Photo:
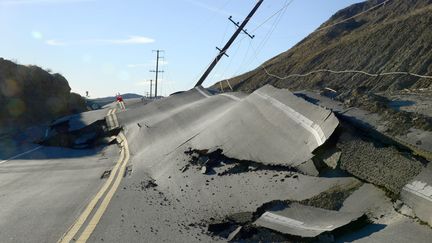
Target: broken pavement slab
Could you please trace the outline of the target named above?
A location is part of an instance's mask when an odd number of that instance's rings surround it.
[[[297,203],[293,203],[286,208],[286,209],[274,211],[267,211],[259,218],[254,223],[255,226],[267,228],[284,234],[306,238],[314,238],[324,233],[333,231],[339,228],[347,225],[359,219],[363,216],[363,213],[343,212],[328,210],[302,205]]]
[[[243,161],[253,161],[259,163],[271,165],[279,165],[294,168],[304,163],[313,157],[312,152],[330,137],[340,122],[331,111],[309,103],[296,96],[288,90],[281,90],[268,85],[261,88],[248,96],[232,94],[205,96],[195,89],[154,102],[140,108],[133,113],[129,112],[117,113],[118,123],[124,126],[129,126],[131,131],[137,129],[136,123],[147,124],[148,128],[143,126],[136,132],[130,132],[130,139],[137,142],[131,142],[131,150],[141,150],[141,146],[151,149],[158,148],[160,153],[169,153],[186,143],[193,149],[214,151],[221,149],[225,156]]]
[[[389,198],[387,198],[384,191],[371,184],[366,183],[352,193],[343,203],[343,205],[340,209],[340,211],[345,212],[359,212],[368,213],[372,211],[376,214],[376,210],[380,212],[385,209],[381,208],[392,208],[392,204]]]
[[[416,216],[421,220],[427,223],[432,227],[432,166],[429,164],[421,173],[406,185],[402,189],[400,197],[402,201],[412,208]]]
[[[104,109],[100,110],[89,111],[81,113],[63,117],[54,121],[50,126],[51,128],[55,128],[55,127],[65,123],[67,123],[67,131],[70,132],[78,130],[83,128],[91,124],[100,120],[103,120],[107,114],[108,110]]]
[[[226,108],[224,114],[215,114],[207,119],[208,123],[205,130],[201,132],[190,141],[193,147],[197,149],[205,149],[217,147],[222,150],[226,156],[240,160],[253,161],[266,164],[281,165],[295,167],[305,162],[313,157],[312,151],[323,144],[331,135],[339,124],[338,120],[331,111],[311,104],[296,96],[288,90],[282,90],[266,85],[245,98]],[[219,98],[213,95],[213,99]]]
[[[103,110],[90,111],[74,115],[61,118],[53,122],[50,126],[50,130],[47,130],[46,136],[39,142],[43,145],[69,147],[79,149],[88,148],[97,145],[106,144],[110,144],[114,142],[114,136],[117,135],[121,128],[118,123],[115,113],[115,109],[110,109],[109,111]]]

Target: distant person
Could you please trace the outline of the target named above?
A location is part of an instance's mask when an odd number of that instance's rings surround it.
[[[119,92],[116,96],[116,98],[118,105],[120,108],[121,109],[124,111],[126,109],[125,106],[122,96],[121,96]]]

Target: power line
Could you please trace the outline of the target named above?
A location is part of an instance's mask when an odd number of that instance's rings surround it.
[[[223,72],[221,73],[226,73],[237,55],[240,50],[242,42],[243,42],[244,38],[242,39],[238,42],[237,47],[234,51],[232,55],[230,54],[231,57],[228,63],[224,68]]]
[[[289,1],[287,0],[286,3],[282,9],[284,11],[278,11],[279,14],[273,23],[270,29],[265,36],[262,42],[258,45],[257,50],[256,48],[255,50],[252,45],[252,49],[254,49],[254,55],[255,54],[251,60],[251,62],[254,60],[256,60],[258,56],[268,41],[280,22],[282,18],[286,12],[287,11],[287,7],[293,2],[293,0]],[[274,15],[272,16],[277,16],[275,15]],[[248,65],[250,64],[249,62]]]
[[[295,0],[291,0],[288,2],[287,0],[286,2],[283,6],[283,7],[278,10],[272,15],[265,20],[253,30],[250,32],[253,33],[260,28],[266,23],[279,13],[287,9],[288,6],[292,4],[291,3]]]
[[[250,63],[256,59],[270,38],[272,34],[277,27],[277,26],[286,12],[289,5],[290,6],[294,0],[286,0],[285,3],[282,8],[281,8],[269,17],[257,27],[254,31],[255,31],[261,27],[267,22],[276,16],[278,17],[275,20],[272,24],[269,30],[265,35],[262,41],[259,43],[257,48],[253,48],[252,42],[248,43],[251,45],[249,45],[247,53],[248,53],[250,48],[253,50],[252,57],[246,66],[250,65]],[[237,75],[239,73],[246,62],[246,55],[243,61],[242,61],[240,66],[237,69],[233,76]]]
[[[416,73],[407,72],[399,71],[389,72],[375,73],[371,73],[360,70],[340,70],[320,69],[316,70],[308,72],[309,73],[299,74],[291,74],[284,77],[281,77],[277,75],[270,73],[264,66],[263,69],[266,73],[268,75],[272,77],[276,78],[280,80],[284,80],[293,77],[304,77],[312,75],[318,73],[326,72],[336,74],[344,74],[348,73],[361,74],[372,77],[386,76],[391,75],[407,75],[417,77],[419,78],[432,79],[432,76],[416,74]]]
[[[355,15],[348,18],[342,20],[338,22],[328,26],[325,26],[316,30],[313,32],[312,33],[324,30],[332,27],[345,22],[349,20],[353,19],[368,12],[373,10],[381,6],[386,4],[388,2],[392,0],[387,0],[370,8]]]
[[[258,44],[259,47],[263,47],[269,39],[273,31],[275,30],[277,25],[280,21],[285,13],[288,7],[295,0],[286,0],[284,5],[283,6],[283,7],[278,10],[259,25],[250,33],[253,33],[274,17],[278,15],[278,16],[275,20],[270,29],[264,37],[262,41]],[[255,55],[255,56],[250,62],[254,60],[258,55],[259,52],[252,46],[252,42],[250,40],[245,56],[241,62],[241,63],[234,73],[233,77],[234,76],[239,73],[242,67],[246,62],[247,55],[248,55],[251,48],[251,46],[254,52],[252,55],[256,54]],[[229,81],[229,78],[226,79],[219,82],[221,86],[223,81],[226,81],[232,92],[234,90],[233,89]],[[239,45],[240,45],[247,36],[244,36],[241,40],[240,38]],[[231,60],[225,69],[225,72],[231,64],[231,63],[233,59],[231,59]]]
[[[254,7],[250,12],[243,22],[241,24],[238,22],[234,22],[230,16],[229,20],[235,24],[238,28],[225,45],[220,51],[219,53],[209,67],[201,77],[196,84],[195,87],[198,86],[202,85],[202,84],[212,70],[217,64],[222,57],[235,40],[240,33],[242,32],[246,33],[249,37],[253,38],[253,36],[249,35],[245,29],[244,28],[260,6],[264,0],[258,0]]]

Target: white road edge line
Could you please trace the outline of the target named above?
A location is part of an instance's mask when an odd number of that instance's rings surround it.
[[[15,159],[24,155],[35,151],[43,147],[41,146],[43,145],[41,145],[37,146],[37,147],[27,151],[14,156],[2,161],[0,161],[0,164],[2,164],[14,159]]]
[[[285,104],[269,96],[258,91],[254,92],[254,94],[256,94],[261,98],[265,100],[267,100],[273,105],[281,110],[289,117],[300,125],[308,131],[313,135],[318,145],[319,146],[323,144],[326,139],[326,138],[320,126],[316,124],[312,121]]]
[[[233,95],[227,94],[228,93],[223,93],[219,95],[224,96],[232,99],[237,101],[241,101],[242,99]]]
[[[195,89],[201,93],[203,95],[208,98],[209,97],[211,97],[203,91],[201,90],[199,86],[195,87]]]
[[[405,185],[403,188],[404,191],[410,192],[414,194],[427,200],[427,201],[432,202],[432,186],[428,185],[426,183],[419,181],[415,181],[410,184]]]
[[[330,231],[334,229],[334,225],[319,226],[307,225],[303,222],[294,219],[279,215],[270,212],[266,212],[261,216],[261,220],[289,227],[307,230],[324,231]]]

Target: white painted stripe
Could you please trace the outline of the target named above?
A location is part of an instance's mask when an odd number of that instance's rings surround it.
[[[41,148],[43,146],[39,146],[37,147],[27,151],[14,156],[2,161],[0,161],[0,164],[2,164],[14,159],[18,158],[24,155],[35,151]]]
[[[408,192],[410,192],[431,202],[432,202],[432,186],[431,186],[426,183],[419,181],[415,181],[411,183],[404,186],[403,189],[404,190]]]
[[[232,99],[237,101],[241,101],[242,99],[233,95],[227,94],[228,93],[223,93],[219,95],[224,96]]]
[[[325,142],[326,138],[320,126],[316,124],[312,121],[306,117],[296,111],[290,107],[275,99],[269,96],[258,91],[255,91],[254,94],[256,94],[260,97],[266,100],[267,100],[273,105],[281,110],[289,117],[298,124],[300,125],[308,131],[313,135],[318,145],[319,146],[323,144]]]
[[[279,215],[269,212],[265,212],[260,218],[260,220],[266,221],[272,223],[294,228],[306,230],[325,231],[330,231],[334,229],[334,225],[317,226],[311,225],[307,225],[303,222],[294,219]]]
[[[206,97],[210,97],[208,94],[201,90],[199,86],[195,87],[196,90],[200,92],[200,93]]]

